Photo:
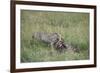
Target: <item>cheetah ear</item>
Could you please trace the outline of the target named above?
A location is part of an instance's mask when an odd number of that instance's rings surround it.
[[[61,38],[62,41],[65,41],[63,40],[65,39]]]

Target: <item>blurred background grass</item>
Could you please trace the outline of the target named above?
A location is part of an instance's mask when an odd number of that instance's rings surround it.
[[[83,13],[67,12],[57,12],[43,11],[39,11],[25,10],[21,10],[21,62],[36,62],[53,61],[59,61],[76,60],[82,60],[89,59],[89,14],[87,13]],[[32,39],[32,34],[35,32],[46,32],[51,33],[56,32],[60,34],[64,39],[65,42],[68,43],[72,44],[73,46],[78,48],[80,49],[79,52],[71,52],[67,51],[63,53],[59,53],[55,50],[54,49],[52,54],[51,52],[51,48],[46,44],[41,42],[42,41],[37,41],[36,39]]]

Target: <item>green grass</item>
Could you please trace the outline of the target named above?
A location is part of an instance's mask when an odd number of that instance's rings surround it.
[[[37,11],[25,10],[21,10],[21,62],[36,62],[53,61],[59,61],[76,60],[82,60],[89,59],[89,54],[88,49],[89,51],[89,14],[87,13],[82,13],[60,12],[49,12]],[[64,38],[65,42],[70,43],[75,47],[76,47],[80,49],[79,52],[73,52],[67,51],[63,53],[59,53],[55,50],[54,49],[52,50],[47,44],[42,42],[35,39],[32,39],[32,36],[34,32],[47,32],[49,33],[56,32],[58,33]]]

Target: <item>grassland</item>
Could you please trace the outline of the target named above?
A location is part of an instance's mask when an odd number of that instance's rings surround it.
[[[61,12],[49,12],[37,11],[25,10],[21,10],[21,62],[37,62],[54,61],[59,61],[76,60],[82,60],[89,59],[89,14],[87,13],[83,13]],[[58,33],[64,38],[65,42],[72,44],[75,47],[79,48],[79,52],[71,52],[67,51],[63,53],[59,53],[55,50],[54,49],[52,54],[51,52],[51,48],[46,44],[42,42],[35,40],[37,39],[32,39],[32,34],[35,32],[47,32],[49,33],[56,32]]]

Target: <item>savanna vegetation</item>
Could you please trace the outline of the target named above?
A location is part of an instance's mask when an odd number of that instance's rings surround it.
[[[60,61],[77,60],[82,60],[89,59],[89,14],[87,13],[83,13],[67,12],[57,12],[43,11],[39,11],[25,10],[21,10],[21,62],[37,62],[54,61]],[[42,42],[35,39],[32,39],[32,36],[34,32],[46,32],[50,33],[55,32],[59,33],[63,38],[65,42],[73,45],[73,47],[79,48],[79,52],[74,52],[66,51],[62,53],[59,53],[55,50],[54,49],[52,54],[51,51],[51,47],[50,47],[46,44]]]

